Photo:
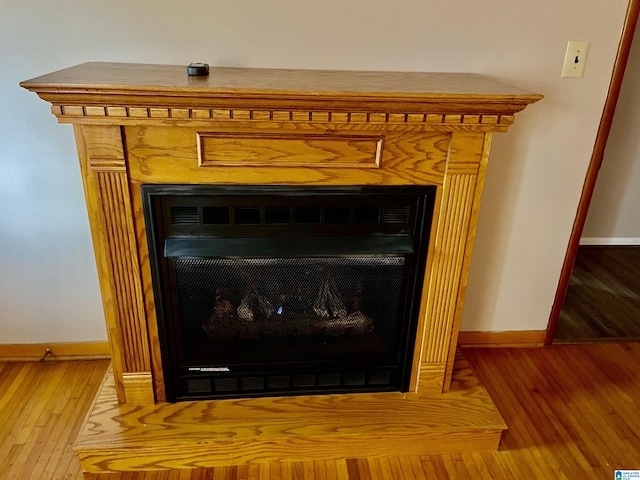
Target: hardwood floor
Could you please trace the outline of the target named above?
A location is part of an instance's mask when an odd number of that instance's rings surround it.
[[[429,456],[397,456],[382,458],[348,459],[335,462],[310,462],[270,464],[137,474],[88,475],[87,480],[262,480],[291,479],[314,480],[436,479],[614,479],[614,469],[640,469],[640,367],[640,343],[608,343],[583,345],[556,345],[544,348],[500,349],[465,349],[464,354],[492,396],[508,425],[498,452]],[[83,416],[107,367],[103,362],[0,363],[0,466],[0,479],[82,479],[77,460],[71,455],[71,447]]]
[[[80,466],[72,447],[85,415],[91,404],[109,363],[107,360],[98,361],[50,362],[30,362],[0,363],[0,437],[2,441],[0,448],[0,478],[10,480],[43,479],[81,479]]]
[[[621,339],[625,338],[640,339],[640,247],[619,247],[583,246],[579,248],[566,297],[561,312],[554,342],[581,342],[598,341],[604,339]]]

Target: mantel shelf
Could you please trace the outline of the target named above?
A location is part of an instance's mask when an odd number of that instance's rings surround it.
[[[489,114],[510,116],[543,97],[499,82],[483,75],[463,73],[373,72],[359,71],[324,71],[283,69],[211,68],[209,76],[189,77],[184,66],[89,62],[23,82],[22,86],[34,92],[55,105],[75,105],[116,107],[221,108],[225,105],[237,108],[250,101],[254,107],[287,110],[299,108],[303,105],[312,110],[343,112],[423,114]]]

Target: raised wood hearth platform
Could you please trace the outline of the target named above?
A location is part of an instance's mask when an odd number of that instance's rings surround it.
[[[238,465],[248,463],[273,463],[291,461],[328,460],[396,455],[413,455],[496,450],[502,433],[507,427],[486,390],[478,381],[464,358],[460,354],[456,360],[452,386],[446,394],[436,396],[404,395],[400,393],[303,396],[189,402],[149,405],[118,404],[112,373],[108,373],[78,438],[76,449],[84,472],[95,474],[111,472],[164,470]]]

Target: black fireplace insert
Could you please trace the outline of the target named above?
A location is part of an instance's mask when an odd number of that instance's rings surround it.
[[[378,391],[404,391],[408,388],[436,187],[359,187],[164,185],[143,185],[142,190],[150,255],[167,401],[242,397]]]

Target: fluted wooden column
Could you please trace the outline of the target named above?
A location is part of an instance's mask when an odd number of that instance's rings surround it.
[[[76,137],[83,176],[91,229],[95,249],[105,316],[114,370],[120,374],[115,374],[119,402],[138,403],[153,403],[154,399],[151,372],[146,320],[143,300],[138,251],[135,241],[131,199],[121,131],[119,126],[85,126],[75,126]]]
[[[455,132],[451,136],[450,152],[440,198],[438,223],[432,252],[433,262],[424,285],[428,290],[424,307],[426,324],[419,378],[419,390],[436,393],[449,388],[467,282],[484,177],[492,133],[481,134],[477,133]]]

